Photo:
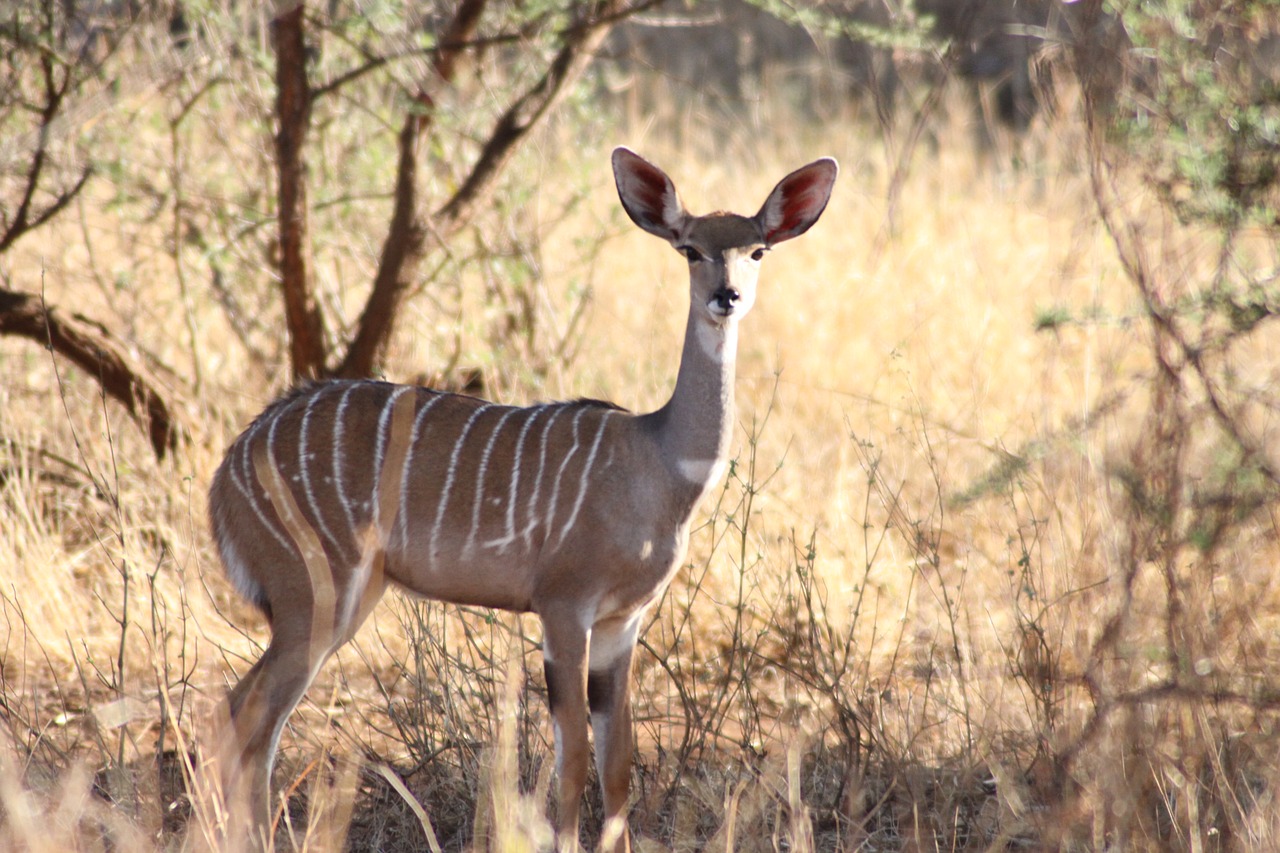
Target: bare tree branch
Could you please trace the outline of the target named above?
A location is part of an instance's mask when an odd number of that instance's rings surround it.
[[[476,204],[485,196],[520,143],[579,76],[614,23],[632,11],[623,0],[603,0],[589,5],[590,11],[564,32],[562,45],[543,76],[501,115],[467,178],[453,196],[432,215],[429,225],[422,222],[416,208],[416,192],[412,184],[417,135],[430,119],[430,99],[420,98],[428,110],[422,117],[410,115],[401,133],[395,212],[374,286],[358,323],[357,333],[337,373],[343,376],[366,376],[373,372],[389,342],[400,302],[426,249],[427,232],[443,242],[467,221]],[[475,23],[484,0],[471,0],[460,7],[444,43],[464,45],[470,34],[461,32],[460,23],[468,6],[477,5]],[[436,68],[444,79],[450,79],[459,50],[438,52]]]
[[[36,147],[30,158],[25,175],[22,197],[11,219],[3,217],[3,231],[0,235],[0,253],[4,252],[26,233],[39,227],[61,211],[83,188],[92,171],[91,167],[85,166],[80,176],[74,185],[57,193],[52,204],[33,214],[33,204],[48,162],[47,157],[49,139],[52,126],[62,110],[72,79],[71,71],[65,69],[61,81],[57,79],[57,64],[49,51],[40,51],[39,59],[42,75],[43,98],[37,108],[39,123],[36,132]]]
[[[344,360],[336,372],[342,376],[368,376],[385,351],[400,300],[412,280],[424,252],[425,232],[417,211],[417,155],[418,141],[434,119],[433,104],[425,90],[418,95],[419,110],[410,110],[398,137],[398,161],[392,218],[371,292],[354,337]],[[453,79],[459,57],[479,25],[487,0],[464,0],[459,5],[436,54],[434,68],[441,81],[448,82]]]
[[[475,204],[486,194],[518,145],[580,75],[614,24],[627,14],[637,11],[640,7],[629,8],[623,0],[603,0],[575,27],[566,32],[562,46],[542,78],[527,92],[511,105],[499,119],[470,174],[459,189],[432,217],[433,230],[439,234],[449,234],[468,217]]]
[[[157,458],[163,459],[167,452],[176,449],[182,435],[162,394],[149,380],[131,366],[121,351],[98,327],[76,315],[66,316],[48,306],[36,295],[0,288],[0,334],[18,335],[36,341],[68,359],[97,379],[105,393],[125,406],[133,418],[148,435]]]

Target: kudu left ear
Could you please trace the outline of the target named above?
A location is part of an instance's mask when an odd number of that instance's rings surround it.
[[[824,158],[794,171],[779,182],[755,217],[764,235],[766,244],[772,245],[798,236],[808,230],[820,217],[830,197],[839,167],[833,158]]]

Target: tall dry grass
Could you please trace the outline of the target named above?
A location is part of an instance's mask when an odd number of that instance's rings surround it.
[[[827,850],[882,849],[1269,849],[1276,837],[1274,506],[1245,512],[1210,549],[1170,534],[1202,508],[1162,504],[1172,478],[1240,478],[1227,447],[1175,416],[1204,406],[1198,389],[1160,384],[1148,320],[1098,212],[1083,133],[1068,103],[1054,122],[994,152],[976,152],[958,100],[915,154],[886,231],[894,149],[851,117],[802,124],[773,104],[744,119],[564,120],[523,153],[505,203],[460,252],[477,260],[446,266],[409,305],[387,374],[407,381],[447,367],[478,372],[489,395],[510,402],[589,395],[642,411],[662,403],[675,375],[687,295],[680,256],[625,223],[608,172],[609,147],[625,142],[670,171],[690,208],[753,211],[784,172],[823,154],[838,157],[843,173],[828,211],[809,235],[770,254],[739,358],[739,431],[730,476],[700,514],[689,558],[646,631],[635,672],[638,733],[633,821],[641,849]],[[225,445],[285,385],[280,315],[261,251],[260,188],[268,171],[245,88],[233,96],[206,98],[181,130],[166,129],[158,100],[109,119],[129,162],[3,260],[11,283],[105,322],[161,376],[180,405],[192,440],[172,460],[157,464],[134,425],[85,378],[28,344],[0,338],[0,470],[3,655],[0,843],[16,849],[197,848],[217,844],[220,816],[196,791],[215,702],[262,648],[266,626],[223,580],[205,530],[205,487]],[[315,684],[285,733],[277,785],[296,793],[276,832],[285,847],[546,849],[551,838],[543,815],[552,764],[534,622],[390,597]],[[317,273],[324,301],[352,315],[375,259],[386,198],[333,203],[316,219]],[[1141,186],[1117,175],[1114,188],[1135,221],[1150,221],[1159,260],[1190,280],[1214,258],[1211,238],[1167,221]],[[324,184],[358,196],[356,173],[384,185],[386,157],[333,130],[321,143],[354,159]],[[1234,374],[1263,389],[1274,371],[1273,340],[1263,335],[1233,363]],[[176,197],[199,207],[203,233],[173,233]]]

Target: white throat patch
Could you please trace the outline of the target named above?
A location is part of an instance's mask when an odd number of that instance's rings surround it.
[[[695,327],[695,336],[700,349],[715,362],[721,363],[735,359],[738,334],[738,317],[732,316],[725,319],[718,325],[707,322],[698,322]]]

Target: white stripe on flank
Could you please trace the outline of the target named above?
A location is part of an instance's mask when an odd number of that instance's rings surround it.
[[[345,412],[350,400],[351,393],[358,387],[360,383],[353,383],[345,389],[339,402],[334,418],[332,442],[333,448],[332,454],[333,478],[335,493],[344,511],[349,525],[348,529],[354,534],[356,525],[354,513],[345,491],[342,475],[342,470],[344,459],[344,449],[343,445]]]
[[[533,490],[529,498],[526,524],[522,532],[526,550],[532,548],[532,533],[537,528],[538,518],[536,513],[547,459],[548,439],[553,426],[558,417],[570,407],[566,403],[554,406],[554,410],[544,426],[540,444],[539,464]]]
[[[233,482],[269,533],[288,551],[294,547],[277,527],[271,523],[259,503],[254,487],[257,478],[253,473],[250,448],[259,431],[264,427],[265,421],[259,420],[239,439],[244,471],[237,475],[235,463],[231,459],[229,469]],[[278,414],[271,419],[273,423]]]
[[[588,480],[595,460],[597,456],[609,417],[614,414],[613,410],[602,408],[600,422],[591,449],[580,476],[579,487],[575,502],[569,517],[559,534],[557,545],[561,544],[575,523],[588,490]]]
[[[429,411],[438,403],[451,395],[443,392],[433,392],[434,396],[419,408],[411,433],[401,478],[400,501],[401,506],[398,514],[397,525],[401,548],[408,548],[408,497],[410,490],[409,486],[412,467],[412,459],[419,436],[421,425]]]
[[[382,522],[380,515],[381,505],[380,494],[383,456],[386,451],[386,443],[390,428],[390,417],[398,399],[412,389],[408,386],[398,386],[389,396],[379,417],[377,429],[373,466],[372,487],[370,499],[372,524],[381,536]],[[391,537],[387,536],[387,542]]]
[[[267,462],[276,479],[280,481],[282,488],[288,488],[280,471],[275,452],[276,433],[281,418],[277,416],[272,418],[270,425],[267,432],[266,445]],[[289,526],[290,515],[286,520],[286,527]],[[283,516],[286,514],[277,510],[278,514]]]
[[[494,404],[484,404],[477,407],[465,424],[456,442],[452,452],[431,534],[428,550],[428,558],[433,564],[437,556],[438,537],[442,528],[445,512],[456,476],[457,468],[466,439],[475,422],[487,409],[492,408]]]
[[[309,423],[314,407],[323,391],[313,393],[307,403],[300,426],[299,435],[298,464],[304,491],[308,506],[313,513],[321,532],[335,548],[335,553],[342,554],[343,550],[337,538],[327,523],[327,519],[320,509],[311,480],[310,469],[311,456],[308,452],[308,443]]]
[[[507,421],[512,415],[521,410],[516,408],[509,408],[500,418],[494,428],[482,454],[478,467],[475,486],[475,495],[473,503],[471,524],[463,551],[464,556],[471,554],[474,549],[479,526],[483,500],[484,483],[489,461],[498,436]]]
[[[561,481],[568,464],[580,447],[579,428],[579,422],[587,410],[586,406],[582,406],[575,415],[572,424],[572,433],[573,443],[571,448],[562,460],[558,469],[549,504],[545,522],[548,532],[552,528],[559,496]]]
[[[265,423],[264,419],[259,419],[251,425],[241,437],[234,449],[239,451],[240,457],[232,466],[232,471],[236,472],[238,465],[241,470],[235,478],[237,486],[251,503],[255,500],[251,487],[254,480],[249,449],[252,442]]]
[[[506,516],[506,531],[503,537],[486,541],[483,546],[497,548],[500,554],[505,552],[508,546],[516,539],[515,520],[516,508],[525,440],[533,423],[550,406],[543,404],[532,408],[523,410],[528,416],[518,436],[514,453]]]
[[[313,556],[308,549],[304,551],[309,541],[319,546],[318,540],[313,537],[304,542],[294,531],[301,528],[309,528],[309,524],[301,515],[301,511],[295,500],[278,499],[276,495],[283,491],[293,496],[293,488],[283,475],[275,451],[277,431],[281,418],[278,413],[272,420],[267,434],[266,445],[267,466],[275,483],[275,489],[268,489],[268,499],[283,523],[286,531],[293,540],[305,560],[311,560]]]

